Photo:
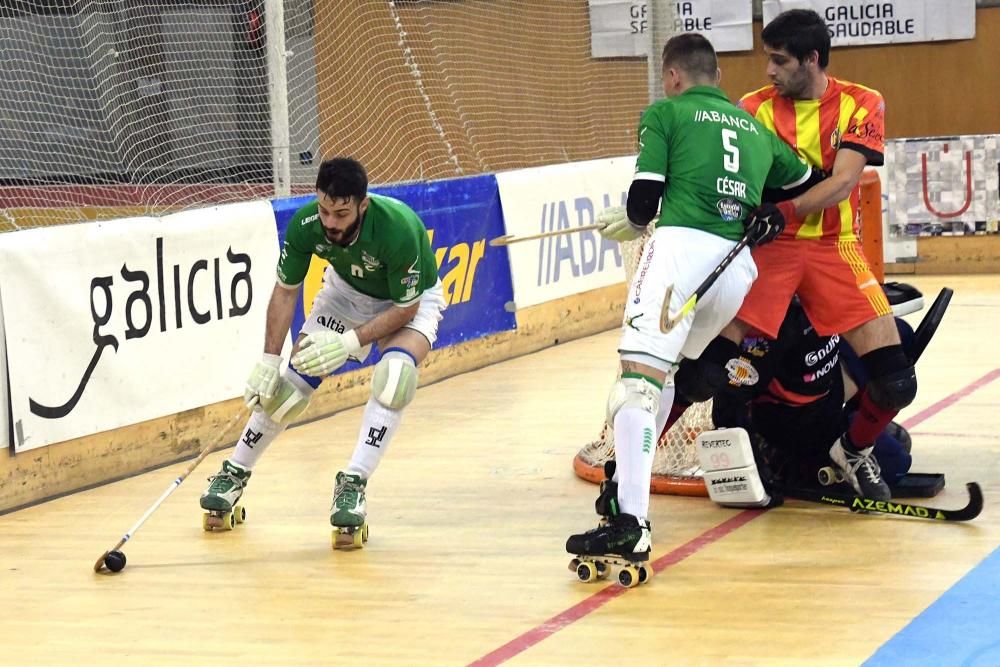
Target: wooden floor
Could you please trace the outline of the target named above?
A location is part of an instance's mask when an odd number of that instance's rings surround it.
[[[128,567],[119,575],[95,575],[90,568],[184,468],[181,464],[0,517],[0,665],[309,665],[350,664],[459,665],[472,663],[526,665],[860,665],[1000,544],[1000,354],[995,341],[1000,325],[1000,279],[993,277],[912,280],[931,300],[941,284],[957,289],[945,321],[919,366],[920,396],[901,416],[913,426],[915,470],[945,472],[949,488],[933,502],[947,507],[964,504],[963,481],[979,480],[988,499],[985,513],[970,525],[871,516],[797,503],[763,514],[718,508],[706,500],[655,496],[651,508],[658,573],[649,586],[627,591],[612,583],[581,585],[566,568],[565,537],[592,525],[595,487],[573,476],[571,457],[600,427],[605,397],[615,368],[616,331],[580,340],[422,388],[369,488],[370,543],[360,552],[331,552],[327,516],[334,474],[349,458],[360,416],[358,408],[289,431],[266,453],[246,494],[249,522],[231,533],[203,534],[197,497],[225,454],[212,455],[127,544]],[[952,654],[925,664],[943,664],[962,657]]]

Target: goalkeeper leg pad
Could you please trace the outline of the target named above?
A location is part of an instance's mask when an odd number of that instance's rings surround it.
[[[772,502],[759,473],[748,434],[743,428],[729,428],[701,432],[697,437],[696,443],[700,464],[704,471],[704,480],[711,500],[723,506],[736,507],[768,507]]]

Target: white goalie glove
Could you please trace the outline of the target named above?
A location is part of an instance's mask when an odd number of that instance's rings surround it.
[[[646,227],[634,225],[628,218],[625,207],[617,206],[604,209],[595,219],[596,224],[601,225],[599,232],[603,238],[622,243],[639,238],[645,231]]]
[[[265,400],[272,397],[277,387],[282,360],[282,356],[265,353],[262,358],[255,366],[247,382],[244,397],[245,404],[249,408],[253,408],[259,404],[261,400]]]
[[[351,357],[357,357],[362,349],[357,334],[351,329],[342,334],[331,331],[322,331],[307,335],[300,344],[298,353],[291,360],[292,366],[302,374],[320,377],[328,375],[340,367]]]

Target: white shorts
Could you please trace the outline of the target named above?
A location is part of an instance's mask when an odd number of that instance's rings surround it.
[[[393,301],[379,299],[360,293],[348,284],[328,266],[323,277],[323,286],[316,295],[309,315],[300,333],[307,334],[324,330],[332,330],[340,333],[358,327],[389,308],[398,307]],[[447,305],[440,278],[435,286],[425,291],[420,298],[418,310],[412,321],[402,327],[415,330],[423,335],[433,347],[437,337],[438,324]],[[357,361],[364,361],[371,349],[370,344],[363,348]]]
[[[668,307],[671,314],[676,313],[737,243],[697,229],[682,227],[659,227],[648,242],[629,290],[619,348],[619,353],[652,358],[648,364],[666,371],[683,358],[697,359],[705,348],[735,316],[758,273],[749,249],[743,249],[698,302],[693,313],[688,315],[668,333],[661,333],[660,324],[664,308]],[[665,304],[665,294],[672,285],[669,302]]]

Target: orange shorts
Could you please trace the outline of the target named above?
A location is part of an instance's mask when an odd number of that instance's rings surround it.
[[[781,237],[752,251],[759,273],[736,317],[772,338],[776,337],[793,295],[797,293],[806,313],[818,334],[825,336],[846,332],[868,321],[892,312],[881,286],[868,266],[859,241],[855,240],[833,242]]]

